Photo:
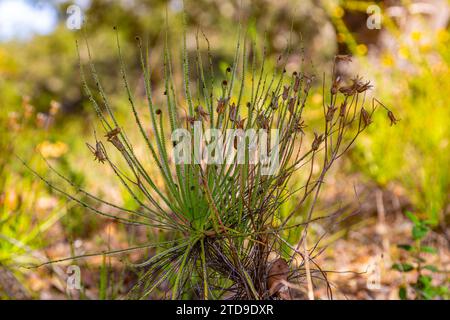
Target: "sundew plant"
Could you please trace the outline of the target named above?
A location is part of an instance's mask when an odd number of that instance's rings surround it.
[[[304,293],[314,299],[314,281],[326,281],[326,274],[313,260],[316,247],[308,245],[308,227],[311,221],[328,217],[317,217],[313,214],[325,176],[332,166],[352,145],[358,137],[371,123],[372,116],[378,107],[386,109],[392,122],[396,121],[394,115],[375,99],[365,99],[371,85],[357,76],[345,80],[337,74],[337,65],[351,63],[350,56],[335,56],[331,74],[321,79],[305,72],[301,63],[294,72],[286,72],[287,57],[293,54],[290,43],[272,68],[266,60],[264,49],[259,50],[255,42],[239,33],[233,60],[223,74],[215,69],[208,39],[203,33],[197,33],[195,59],[189,59],[186,37],[184,33],[182,56],[183,86],[176,85],[171,51],[167,39],[164,51],[164,92],[156,93],[150,76],[156,66],[149,65],[149,51],[140,39],[136,37],[146,94],[146,109],[140,108],[129,82],[117,32],[118,62],[130,110],[129,117],[141,137],[140,142],[132,142],[106,94],[86,40],[87,62],[80,58],[80,67],[84,90],[97,114],[103,133],[95,133],[96,143],[88,145],[98,163],[109,167],[121,187],[125,188],[135,205],[129,207],[115,204],[81,188],[58,172],[52,162],[47,164],[62,180],[58,183],[43,176],[38,176],[55,190],[95,214],[125,224],[163,231],[167,236],[162,240],[126,249],[103,252],[98,255],[117,255],[153,247],[152,253],[133,266],[142,273],[128,297],[150,298],[163,286],[173,299],[197,298],[202,299],[292,299]],[[183,142],[194,146],[194,130],[198,128],[205,137],[204,148],[230,138],[223,135],[211,140],[206,132],[212,128],[224,133],[227,129],[266,131],[265,142],[269,156],[277,149],[278,166],[267,174],[264,161],[252,161],[252,141],[245,134],[232,136],[232,149],[243,146],[242,161],[235,160],[224,162],[197,161],[179,162],[174,154],[181,140],[172,139],[172,135],[179,128],[191,133]],[[308,126],[305,114],[309,111],[308,98],[311,88],[317,82],[323,85],[323,110],[322,125],[314,131]],[[289,230],[298,230],[298,243],[288,243],[286,235]],[[280,207],[293,198],[296,204],[291,212],[281,213]],[[137,156],[136,145],[146,148],[148,157]],[[276,130],[278,143],[273,144],[271,130]],[[59,260],[67,260],[95,255],[90,254]],[[188,149],[193,160],[195,148]],[[299,211],[307,213],[299,217]],[[65,185],[74,189],[69,192]]]

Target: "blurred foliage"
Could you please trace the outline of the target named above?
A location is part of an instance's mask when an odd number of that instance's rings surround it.
[[[53,143],[46,140],[38,144],[46,134],[48,128],[52,125],[59,107],[57,103],[53,101],[53,106],[47,115],[43,113],[36,113],[35,108],[30,103],[29,97],[24,99],[17,111],[4,112],[0,117],[1,131],[0,147],[3,152],[0,162],[0,266],[14,267],[40,260],[33,254],[35,249],[43,246],[43,240],[40,236],[56,223],[66,212],[65,202],[53,197],[39,182],[35,180],[21,164],[17,156],[19,153],[31,161],[35,158],[35,150],[40,150],[41,153],[51,157],[61,157],[66,151],[67,146],[63,142]],[[6,111],[17,109],[2,105],[2,110]],[[36,149],[29,150],[34,144]],[[27,141],[26,145],[20,141]]]
[[[433,246],[426,245],[425,239],[430,234],[430,222],[419,218],[411,212],[407,212],[407,216],[413,224],[411,235],[413,241],[413,245],[407,244],[398,244],[398,248],[407,253],[408,259],[394,264],[392,268],[402,273],[408,273],[412,272],[416,273],[416,281],[409,283],[404,283],[399,289],[399,298],[403,300],[412,299],[420,300],[443,299],[450,299],[448,286],[447,288],[448,281],[446,272],[439,269],[436,265],[430,264],[425,264],[426,260],[422,257],[427,254],[434,255],[438,254],[438,249]],[[440,276],[441,280],[435,280]],[[413,293],[412,297],[408,294]]]
[[[450,43],[449,30],[444,27],[435,27],[430,22],[431,17],[419,14],[409,14],[409,5],[405,5],[404,18],[408,23],[401,23],[382,11],[382,30],[372,30],[371,36],[365,38],[349,31],[346,24],[351,14],[364,15],[367,7],[358,1],[341,1],[327,9],[339,32],[338,37],[350,52],[358,57],[361,63],[375,78],[377,96],[393,108],[401,120],[396,128],[375,125],[362,140],[353,156],[355,169],[366,174],[372,180],[384,187],[393,182],[399,182],[406,191],[407,195],[422,215],[430,219],[434,225],[449,218],[448,208],[450,193],[450,140],[448,96],[450,89]],[[379,35],[378,42],[373,43],[374,33]]]

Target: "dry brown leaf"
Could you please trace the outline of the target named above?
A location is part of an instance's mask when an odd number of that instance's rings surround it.
[[[269,295],[271,296],[276,295],[284,300],[290,300],[291,298],[289,290],[289,287],[285,285],[289,272],[289,267],[286,261],[281,258],[279,258],[273,262],[269,270],[268,277],[268,281]]]

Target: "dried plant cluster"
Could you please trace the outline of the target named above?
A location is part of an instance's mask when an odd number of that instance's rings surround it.
[[[208,39],[204,36],[204,42],[207,46],[208,60],[203,59],[200,39],[197,33],[197,49],[195,62],[188,59],[185,35],[183,52],[184,98],[176,91],[170,50],[166,44],[164,55],[164,88],[165,106],[155,105],[150,77],[152,70],[148,63],[148,53],[137,38],[145,87],[151,131],[139,110],[128,81],[118,36],[117,39],[120,66],[132,116],[151,157],[150,163],[138,157],[133,146],[115,115],[89,54],[88,66],[95,86],[95,91],[89,85],[82,67],[81,72],[85,91],[97,113],[104,131],[104,139],[89,147],[98,161],[109,166],[136,203],[138,209],[129,209],[104,200],[75,186],[69,179],[59,176],[77,189],[77,194],[72,194],[42,177],[52,187],[96,214],[124,223],[165,230],[170,240],[101,254],[119,254],[144,248],[154,248],[154,253],[143,262],[134,266],[143,270],[143,275],[131,293],[133,297],[146,298],[163,286],[169,288],[173,299],[187,298],[216,299],[220,298],[247,299],[292,298],[296,290],[312,292],[315,278],[320,277],[326,281],[326,275],[313,261],[316,247],[310,248],[306,244],[308,225],[313,219],[314,208],[325,176],[335,162],[347,151],[357,138],[372,123],[372,115],[381,103],[374,99],[367,110],[365,96],[371,85],[357,77],[345,83],[336,73],[335,65],[351,61],[346,55],[335,58],[329,90],[324,90],[327,81],[323,80],[323,128],[318,132],[310,132],[303,114],[308,111],[308,98],[315,78],[301,70],[288,74],[286,70],[287,57],[292,54],[289,48],[278,60],[274,69],[269,71],[264,53],[258,59],[255,43],[239,37],[233,62],[225,72],[225,78],[218,79],[214,69]],[[247,155],[244,164],[175,164],[171,156],[173,145],[169,134],[179,127],[193,130],[193,121],[201,121],[203,130],[214,128],[224,130],[229,128],[252,129],[278,129],[280,134],[279,153],[281,163],[274,175],[261,175],[261,164],[249,164]],[[293,245],[285,239],[285,232],[293,229],[302,230],[299,242]],[[295,207],[290,213],[281,215],[280,208],[287,200],[297,198]],[[296,188],[291,182],[294,172],[303,175],[305,183]],[[112,160],[111,153],[118,153],[127,165],[121,166]],[[198,77],[195,84],[190,77],[193,67]],[[306,215],[300,219],[297,213],[307,206]],[[149,166],[156,167],[159,175],[150,174]],[[392,123],[397,120],[389,110]],[[162,180],[164,187],[159,187],[158,179]],[[308,291],[302,284],[306,278]]]

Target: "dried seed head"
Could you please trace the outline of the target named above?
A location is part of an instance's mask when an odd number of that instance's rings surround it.
[[[358,93],[361,93],[366,91],[372,88],[374,86],[370,85],[370,81],[368,81],[364,83],[360,83],[356,89]]]
[[[226,87],[228,85],[228,81],[227,80],[223,80],[222,82],[222,86]]]
[[[109,143],[110,142],[121,152],[125,151],[125,147],[124,146],[120,140],[117,135],[108,138]]]
[[[162,113],[161,109],[158,109],[155,111],[156,115],[161,115]]]
[[[231,72],[231,67],[227,67],[226,71],[227,73]]]
[[[305,84],[306,84],[303,90],[305,94],[308,93],[311,88],[312,84],[313,77],[304,76],[304,77],[306,80]]]
[[[356,88],[352,85],[348,85],[350,86],[346,86],[339,88],[339,92],[340,92],[346,96],[353,96],[356,92]]]
[[[289,95],[290,86],[284,86],[282,96],[282,98],[285,102],[288,99]]]
[[[236,123],[236,127],[239,129],[243,129],[242,130],[244,129],[245,118],[241,120],[239,115],[238,118],[235,123]]]
[[[366,91],[373,87],[370,85],[370,81],[364,82],[363,82],[361,77],[357,76],[356,77],[352,79],[353,85],[354,90],[356,90],[356,92],[361,93]]]
[[[299,88],[300,88],[300,84],[301,80],[300,76],[296,76],[295,79],[294,87],[293,88],[294,92],[298,92]]]
[[[209,118],[209,113],[208,113],[204,110],[202,106],[198,106],[196,109],[196,111],[198,115],[199,118],[205,120],[206,122]]]
[[[236,120],[237,110],[236,103],[235,105],[234,101],[230,107],[229,114],[230,120],[234,122]]]
[[[304,122],[305,121],[300,118],[299,119],[295,121],[294,128],[295,131],[304,134],[304,130],[303,129],[307,127]]]
[[[288,108],[289,112],[292,114],[294,114],[295,110],[295,103],[296,99],[292,97],[289,99]]]
[[[216,110],[218,114],[222,114],[225,110],[226,105],[228,101],[228,99],[226,98],[220,98],[218,101],[218,105]]]
[[[114,128],[114,129],[108,132],[107,133],[105,136],[108,140],[112,139],[112,138],[117,136],[121,131],[121,129],[119,128]]]
[[[333,120],[334,115],[337,109],[337,108],[333,106],[334,107],[329,106],[327,110],[326,117],[325,115],[326,121],[328,121],[329,122]]]
[[[313,151],[319,150],[318,149],[323,141],[323,134],[319,135],[316,133],[314,133],[314,135],[315,137],[311,147]]]
[[[340,112],[339,116],[342,117],[344,117],[346,113],[347,103],[348,102],[342,102],[340,106]]]
[[[194,123],[196,120],[196,118],[192,116],[187,116],[186,119],[187,123],[191,125],[194,125]]]
[[[339,85],[341,78],[339,75],[338,78],[337,76],[333,82],[331,89],[331,93],[332,95],[336,95],[339,90]]]
[[[361,111],[361,117],[363,122],[366,128],[368,126],[372,123],[371,115],[364,109],[366,108],[362,108]]]

